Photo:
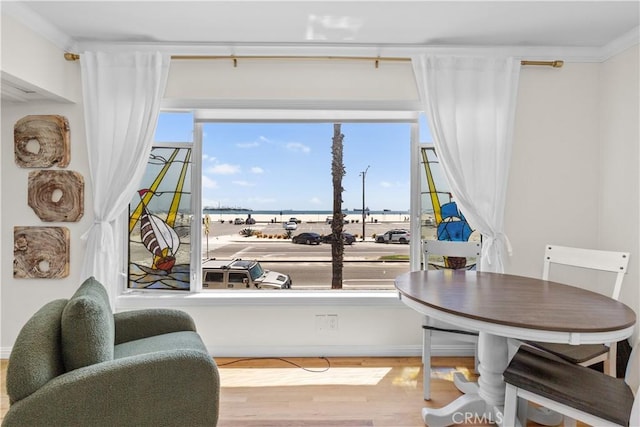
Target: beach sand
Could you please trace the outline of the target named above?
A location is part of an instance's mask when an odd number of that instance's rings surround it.
[[[294,217],[300,220],[304,223],[325,223],[327,218],[331,218],[332,214],[291,214],[284,211],[282,215],[264,214],[254,214],[250,212],[242,213],[228,213],[214,212],[216,213],[204,214],[203,216],[209,215],[209,220],[213,222],[225,222],[232,221],[236,218],[247,219],[249,215],[259,223],[276,223],[287,222],[289,218]],[[409,214],[403,214],[391,213],[387,214],[372,214],[366,217],[367,223],[406,223],[407,229],[409,225]],[[362,215],[357,213],[350,213],[344,218],[351,223],[362,223]]]

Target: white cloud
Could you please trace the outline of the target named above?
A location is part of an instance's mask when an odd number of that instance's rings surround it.
[[[238,181],[232,181],[233,184],[245,187],[250,187],[255,186],[255,184],[250,182],[241,180],[236,180]]]
[[[321,200],[317,197],[312,197],[310,201],[311,204],[314,205],[320,205],[322,204]]]
[[[385,188],[389,188],[393,187],[393,184],[390,183],[386,181],[382,181],[380,184],[380,186]]]
[[[295,152],[308,153],[312,150],[307,146],[301,143],[293,142],[291,142],[286,144],[286,148],[291,151]]]
[[[268,144],[272,142],[271,140],[264,136],[259,136],[256,141],[248,142],[244,142],[238,143],[235,145],[239,148],[248,149],[258,147],[263,143],[267,143]]]
[[[251,168],[251,173],[256,174],[260,174],[264,173],[264,169],[256,166]]]
[[[206,188],[211,189],[218,188],[218,184],[217,181],[211,179],[206,176],[203,175],[202,178],[202,188]]]
[[[207,173],[213,174],[224,175],[230,175],[240,173],[240,167],[237,165],[226,164],[222,163],[223,164],[217,164],[207,169]]]

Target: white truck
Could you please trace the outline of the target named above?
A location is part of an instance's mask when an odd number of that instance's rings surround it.
[[[290,289],[292,282],[289,275],[269,270],[264,270],[258,261],[237,259],[231,260],[225,260],[209,259],[202,263],[202,286],[204,290],[225,289]]]

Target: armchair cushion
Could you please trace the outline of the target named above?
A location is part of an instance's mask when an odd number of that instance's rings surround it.
[[[6,387],[11,404],[30,395],[54,378],[62,374],[64,370],[60,346],[60,319],[67,300],[59,299],[48,303],[35,313],[23,327],[20,332],[11,353],[7,370]]]
[[[188,331],[182,331],[153,336],[116,345],[114,352],[114,358],[118,359],[152,353],[177,350],[189,350],[199,351],[205,354],[208,354],[205,346],[200,337],[196,332]]]
[[[115,345],[143,338],[179,331],[196,331],[195,323],[190,315],[183,311],[172,309],[145,309],[114,313],[115,329]]]
[[[69,300],[62,314],[62,328],[61,333],[64,366],[67,371],[111,360],[114,356],[115,329],[113,316],[106,291],[100,283],[92,277],[85,281]]]

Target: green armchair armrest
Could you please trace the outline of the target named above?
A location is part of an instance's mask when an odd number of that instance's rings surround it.
[[[146,309],[130,311],[120,312],[114,314],[115,329],[115,345],[130,341],[163,334],[167,333],[183,331],[196,331],[195,323],[190,315],[180,310],[170,309]]]
[[[3,427],[18,426],[90,426],[94,427],[109,426],[215,426],[218,418],[219,378],[215,363],[207,352],[196,350],[171,350],[114,360],[80,368],[58,376],[26,398],[15,403],[3,421]],[[171,390],[179,391],[180,395],[172,394]]]

